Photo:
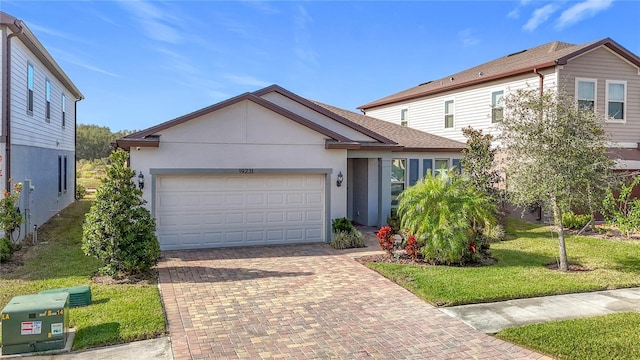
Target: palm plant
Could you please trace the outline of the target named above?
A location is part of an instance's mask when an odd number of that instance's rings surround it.
[[[436,175],[428,172],[423,179],[399,195],[398,212],[401,219],[401,228],[415,235],[422,248],[422,255],[428,260],[447,264],[464,262],[472,257],[475,252],[475,242],[479,234],[489,234],[496,225],[495,215],[495,205],[488,196],[473,186],[467,178],[461,176],[453,168]]]

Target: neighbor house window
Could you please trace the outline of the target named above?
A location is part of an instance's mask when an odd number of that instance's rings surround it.
[[[492,123],[501,122],[503,119],[503,103],[504,93],[501,89],[501,91],[495,91],[491,93],[491,100],[492,112],[491,116],[492,120]]]
[[[62,156],[58,156],[58,194],[60,195],[62,192],[62,176],[63,172],[62,167]]]
[[[34,101],[34,69],[32,65],[31,64],[27,64],[27,86],[28,90],[27,99],[27,109],[28,113],[32,115],[33,111]]]
[[[626,88],[626,81],[607,81],[606,95],[607,113],[610,119],[613,119],[623,121],[625,120]]]
[[[67,156],[64,156],[63,161],[63,189],[65,193],[67,190],[67,183],[68,167]]]
[[[447,100],[449,101],[445,101],[445,116],[444,127],[447,128],[453,128],[454,124],[454,101],[452,100]]]
[[[434,169],[433,174],[436,176],[442,173],[447,171],[449,167],[449,159],[435,159],[434,165]]]
[[[397,207],[398,203],[398,195],[403,192],[405,188],[406,168],[406,159],[392,159],[391,178],[391,193],[392,207]]]
[[[62,123],[61,123],[63,127],[66,125],[66,97],[64,93],[63,93],[61,97],[61,102],[62,120],[61,118]]]
[[[595,109],[596,99],[596,92],[597,84],[596,80],[590,79],[576,79],[576,96],[577,102],[579,107],[584,109],[593,110]]]
[[[51,112],[51,84],[48,78],[45,82],[45,95],[46,105],[45,111],[47,121],[48,120],[50,120]]]
[[[401,126],[406,127],[408,126],[408,109],[402,109],[401,112],[401,120],[400,122]]]

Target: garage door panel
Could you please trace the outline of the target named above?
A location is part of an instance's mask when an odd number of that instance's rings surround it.
[[[277,175],[242,176],[232,175],[172,175],[158,176],[156,183],[158,187],[156,195],[156,216],[158,220],[158,235],[162,249],[220,247],[265,244],[279,244],[323,241],[325,223],[324,182],[324,175]]]

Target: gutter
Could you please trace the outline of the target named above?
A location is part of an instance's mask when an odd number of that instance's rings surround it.
[[[11,118],[11,93],[10,89],[11,85],[11,39],[16,36],[19,36],[23,34],[23,22],[16,19],[12,24],[8,24],[8,27],[13,31],[5,38],[4,34],[5,30],[3,28],[3,46],[6,50],[3,56],[3,88],[2,90],[4,99],[3,104],[4,109],[3,110],[5,115],[2,122],[3,139],[5,143],[5,174],[1,174],[5,177],[5,189],[10,192],[11,188]]]

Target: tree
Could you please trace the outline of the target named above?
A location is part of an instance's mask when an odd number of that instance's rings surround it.
[[[93,160],[108,157],[112,150],[111,143],[117,139],[131,133],[131,131],[121,131],[114,133],[107,127],[103,127],[96,125],[89,125],[79,124],[77,128],[77,134],[76,155],[78,160],[82,159]]]
[[[122,150],[117,150],[110,155],[110,164],[106,169],[106,178],[102,179],[96,193],[96,198],[92,205],[83,225],[83,243],[82,248],[86,255],[95,256],[105,264],[100,271],[109,275],[115,275],[119,273],[134,274],[144,272],[156,265],[160,256],[159,244],[155,234],[156,225],[148,209],[143,207],[144,201],[141,197],[142,192],[131,179],[135,177],[135,172],[126,166],[129,154]]]
[[[499,127],[501,134],[498,138],[504,150],[504,167],[509,198],[514,205],[524,206],[537,202],[546,210],[552,213],[558,234],[559,246],[559,270],[568,271],[568,264],[562,218],[562,213],[576,207],[593,209],[597,203],[601,201],[608,186],[613,167],[613,161],[608,158],[606,153],[608,142],[603,126],[604,116],[591,109],[578,106],[573,98],[566,94],[549,91],[540,95],[537,90],[524,89],[516,91],[505,99],[505,116]]]
[[[490,229],[495,227],[495,205],[488,196],[470,184],[470,180],[458,174],[456,170],[452,168],[434,176],[430,171],[413,186],[408,188],[399,195],[398,212],[401,219],[401,228],[406,229],[410,235],[414,235],[422,249],[422,254],[426,259],[444,263],[461,263],[470,259],[475,251],[475,242],[478,238],[478,229]]]
[[[472,184],[479,190],[485,193],[493,199],[497,205],[500,200],[500,195],[498,190],[495,185],[499,180],[499,174],[495,162],[495,157],[497,152],[497,148],[492,146],[494,139],[493,135],[489,134],[484,134],[481,129],[476,130],[469,126],[462,129],[463,134],[467,140],[465,149],[461,150],[463,155],[461,162],[463,173],[468,176]]]

